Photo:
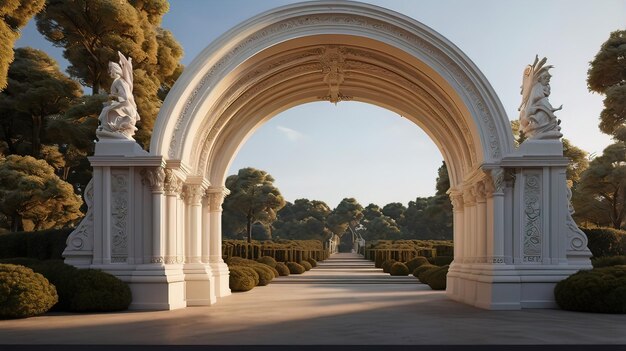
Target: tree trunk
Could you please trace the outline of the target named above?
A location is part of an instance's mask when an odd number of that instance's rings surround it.
[[[247,218],[247,228],[246,226],[247,232],[247,242],[250,243],[251,243],[252,234],[251,231],[251,224],[252,220],[251,209],[248,213]]]
[[[22,217],[19,213],[15,212],[11,217],[11,230],[12,232],[16,232],[23,231]]]

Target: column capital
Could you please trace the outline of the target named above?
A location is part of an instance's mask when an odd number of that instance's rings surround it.
[[[141,169],[140,173],[142,179],[142,184],[149,186],[153,193],[162,193],[164,185],[165,177],[165,171],[163,167],[149,167]]]
[[[453,206],[453,210],[456,211],[463,211],[464,207],[463,196],[463,192],[456,189],[452,190],[452,189],[448,191],[448,193],[449,197]]]
[[[176,174],[172,169],[165,169],[164,188],[166,195],[176,195],[181,193],[183,186],[183,182]]]
[[[205,194],[205,190],[202,184],[185,184],[183,188],[184,198],[187,204],[192,205],[201,205],[202,199]]]
[[[211,186],[206,189],[206,194],[209,200],[209,211],[220,211],[224,200],[226,196],[230,194],[230,190],[224,186]]]
[[[482,180],[475,183],[472,188],[475,199],[476,202],[481,203],[485,202],[487,194],[486,183],[485,185],[486,181]]]

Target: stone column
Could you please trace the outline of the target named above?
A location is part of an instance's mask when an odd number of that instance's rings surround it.
[[[476,222],[475,229],[476,230],[473,245],[475,253],[474,255],[476,263],[485,263],[487,240],[487,213],[486,198],[485,183],[481,179],[474,187],[475,199],[476,203],[475,210],[475,215],[474,217]]]
[[[463,257],[462,250],[463,245],[464,215],[464,210],[463,197],[461,191],[455,190],[451,191],[449,195],[453,206],[453,235],[454,253],[454,257],[455,261],[462,262]]]
[[[187,214],[186,236],[185,238],[188,242],[186,249],[184,270],[186,285],[186,300],[188,306],[209,305],[216,302],[215,285],[210,265],[202,262],[203,232],[203,226],[207,226],[203,221],[202,203],[208,183],[196,177],[188,177],[185,187],[186,210]]]
[[[179,246],[183,243],[179,238],[183,236],[183,232],[179,230],[179,223],[183,219],[178,217],[179,213],[178,208],[178,197],[182,190],[183,182],[176,175],[172,169],[165,169],[165,179],[164,183],[165,199],[165,213],[166,229],[165,264],[174,264],[183,263],[183,257]]]
[[[491,182],[488,182],[489,186],[488,193],[488,226],[488,239],[487,254],[490,263],[501,264],[505,263],[504,257],[505,217],[505,197],[504,190],[505,186],[504,177],[504,169],[500,168],[490,170]]]
[[[475,240],[475,195],[472,187],[469,186],[465,187],[463,192],[464,212],[463,245],[462,249],[463,261],[465,263],[471,263],[473,255],[472,244],[473,240]]]
[[[214,186],[207,189],[209,224],[209,232],[208,239],[210,240],[209,247],[209,262],[216,286],[215,293],[217,297],[223,297],[231,294],[229,287],[229,274],[228,267],[224,262],[222,258],[222,229],[221,225],[222,215],[222,204],[225,198],[230,192],[226,187],[220,186]]]
[[[151,263],[155,263],[160,264],[164,263],[164,238],[163,231],[164,227],[163,222],[164,200],[163,195],[164,191],[163,186],[164,186],[165,172],[163,167],[156,167],[152,168],[144,168],[141,172],[143,182],[150,187],[152,194],[152,246]]]

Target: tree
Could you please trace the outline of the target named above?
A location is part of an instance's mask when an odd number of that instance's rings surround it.
[[[563,138],[562,140],[563,146],[563,155],[571,160],[570,161],[566,170],[566,177],[568,181],[569,185],[575,187],[578,182],[579,182],[581,174],[588,168],[589,164],[587,157],[589,153],[575,146],[567,139]]]
[[[71,64],[67,71],[74,77],[80,80],[83,85],[90,86],[94,95],[101,93],[101,88],[110,86],[111,79],[107,74],[108,61],[117,61],[117,50],[133,59],[134,73],[134,96],[141,119],[137,125],[138,130],[134,137],[139,143],[147,147],[157,113],[165,96],[182,71],[182,67],[179,62],[183,54],[183,50],[170,31],[159,27],[162,17],[169,9],[169,4],[164,0],[145,1],[141,0],[122,1],[102,0],[47,0],[45,11],[37,15],[37,26],[39,31],[56,46],[64,48],[64,55]]]
[[[442,165],[439,167],[438,172],[438,176],[436,179],[436,195],[446,195],[447,192],[450,187],[450,182],[446,164],[445,161],[442,161]]]
[[[233,220],[240,221],[245,218],[246,232],[248,235],[248,242],[251,242],[252,230],[252,224],[258,221],[264,224],[269,225],[276,220],[277,212],[285,206],[285,202],[278,188],[273,185],[274,179],[271,175],[264,171],[253,168],[244,168],[239,170],[237,175],[231,175],[226,180],[226,187],[230,190],[230,194],[224,199],[224,212],[229,212],[226,218]]]
[[[328,217],[327,222],[329,229],[335,234],[341,237],[349,228],[352,233],[363,217],[363,207],[353,198],[344,198]]]
[[[626,43],[626,30],[618,30],[611,33],[608,40],[603,44],[590,65],[587,82],[589,90],[595,92],[605,95],[604,105],[605,109],[601,112],[599,128],[603,132],[612,136],[623,135],[626,128]]]
[[[364,208],[362,214],[363,212],[364,218],[365,220],[370,221],[377,217],[379,217],[383,215],[379,206],[375,204],[371,203],[369,205]]]
[[[406,208],[402,203],[397,202],[393,202],[386,205],[382,208],[382,214],[393,219],[396,224],[400,226],[404,225]]]
[[[278,219],[274,224],[274,232],[276,236],[286,239],[300,239],[304,240],[311,239],[316,239],[324,241],[330,236],[331,232],[326,226],[326,219],[332,210],[323,202],[316,200],[300,199],[296,199],[293,204],[288,202],[278,213]]]
[[[395,221],[390,217],[385,215],[377,217],[365,223],[365,240],[397,240],[401,238],[401,231],[399,227]]]
[[[7,74],[9,66],[14,61],[14,56],[13,47],[15,42],[20,36],[19,30],[26,25],[31,18],[43,8],[45,4],[45,0],[5,0],[0,3],[0,91],[7,87]]]
[[[597,225],[603,226],[608,225],[616,229],[625,228],[626,222],[626,143],[618,142],[605,148],[602,156],[597,157],[590,162],[589,166],[581,175],[573,200],[576,210],[575,217],[580,221],[589,221]]]
[[[48,117],[61,113],[69,107],[73,100],[81,96],[82,92],[78,83],[72,80],[60,71],[57,63],[44,52],[31,48],[17,48],[15,52],[15,59],[8,70],[8,86],[0,95],[0,108],[8,114],[1,116],[5,141],[11,146],[16,136],[24,141],[28,137],[31,143],[31,155],[39,159],[41,152],[41,145]],[[20,133],[14,128],[16,124],[14,118],[27,118],[31,120],[27,123],[22,123],[22,126],[27,126],[31,133]]]
[[[63,181],[55,174],[54,169],[43,160],[37,160],[30,156],[11,155],[5,158],[0,158],[0,206],[0,212],[10,221],[9,226],[12,231],[22,230],[24,223],[29,223],[33,230],[39,230],[62,227],[72,223],[83,216],[79,209],[82,204],[81,198],[75,194],[71,185]]]

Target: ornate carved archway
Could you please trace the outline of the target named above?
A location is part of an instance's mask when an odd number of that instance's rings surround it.
[[[306,102],[325,100],[335,103],[345,100],[361,101],[390,109],[418,124],[438,146],[449,168],[451,184],[449,192],[454,206],[455,260],[450,269],[447,293],[451,298],[484,308],[511,309],[554,306],[552,289],[555,283],[579,269],[591,267],[585,238],[569,216],[565,170],[568,160],[563,157],[561,141],[526,142],[519,150],[514,147],[508,119],[497,96],[483,75],[461,51],[436,32],[410,18],[388,10],[362,3],[323,1],[286,6],[249,19],[212,43],[190,64],[170,92],[160,112],[153,133],[149,155],[124,142],[99,142],[91,161],[94,166],[92,224],[87,221],[69,238],[65,258],[75,266],[106,269],[129,282],[134,292],[133,308],[155,309],[210,304],[228,293],[228,271],[221,257],[221,203],[226,193],[224,183],[229,165],[241,144],[263,123],[281,111]],[[144,220],[134,221],[142,213]],[[119,204],[129,204],[124,211]]]

